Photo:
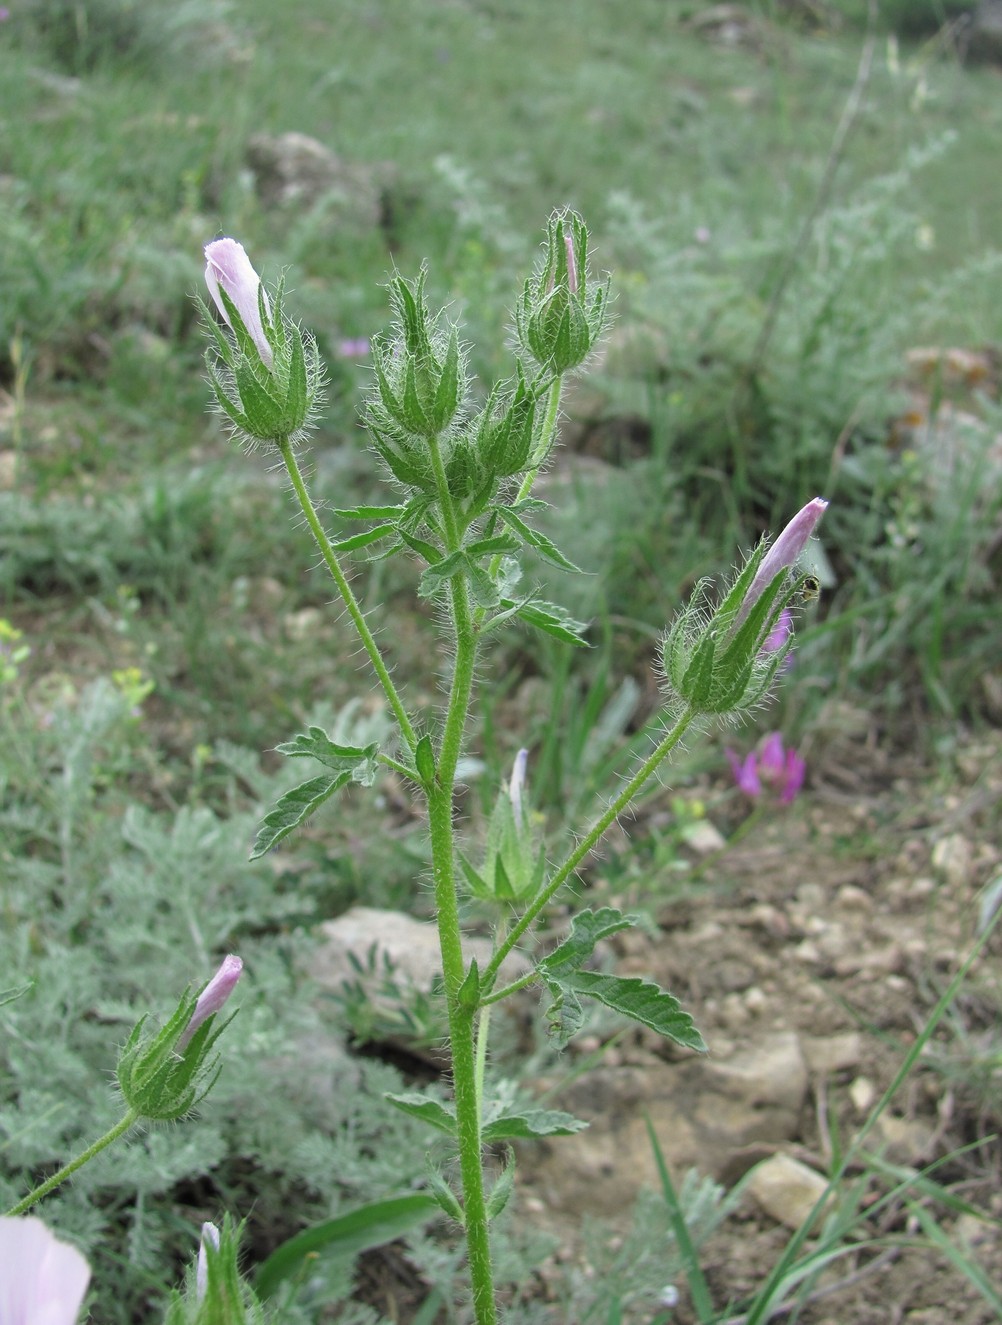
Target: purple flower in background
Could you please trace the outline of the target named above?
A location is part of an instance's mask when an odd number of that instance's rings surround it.
[[[761,745],[759,759],[759,774],[762,781],[779,795],[780,804],[789,804],[796,796],[803,784],[806,768],[805,762],[793,748],[785,749],[781,735],[777,732],[767,736]]]
[[[260,279],[241,244],[231,238],[223,238],[207,244],[204,250],[206,261],[205,278],[208,289],[225,322],[234,330],[220,292],[224,291],[236,309],[244,328],[255,344],[265,366],[270,370],[273,365],[273,352],[263,329],[259,304]],[[264,299],[265,311],[270,310],[266,294]]]
[[[207,984],[198,998],[194,1011],[188,1025],[178,1041],[176,1047],[179,1053],[183,1053],[198,1029],[208,1018],[220,1011],[232,993],[243,969],[242,959],[237,956],[229,954],[223,961],[217,972]]]
[[[0,6],[0,22],[7,21],[10,17],[10,9],[4,6]]]
[[[202,1224],[199,1250],[196,1268],[196,1298],[199,1302],[204,1298],[208,1284],[208,1265],[206,1247],[210,1244],[216,1252],[220,1248],[220,1231],[213,1223],[207,1221]]]
[[[731,766],[737,787],[744,794],[752,798],[756,798],[760,795],[762,790],[757,768],[757,758],[754,752],[749,753],[743,760],[733,751],[729,749],[725,752]]]
[[[761,741],[757,748],[742,759],[730,749],[725,752],[731,767],[738,789],[751,799],[757,799],[766,788],[776,796],[780,804],[787,805],[793,801],[803,785],[806,769],[805,762],[793,748],[786,749],[780,733],[772,733]]]
[[[352,358],[366,357],[370,352],[371,346],[369,339],[364,337],[342,339],[338,342],[337,351],[339,357],[347,359]]]
[[[793,615],[791,610],[787,608],[781,612],[773,629],[762,645],[762,652],[776,652],[784,647],[793,629]]]
[[[90,1279],[90,1269],[83,1255],[74,1247],[58,1239],[39,1218],[30,1217],[0,1217],[0,1325],[74,1325]]]

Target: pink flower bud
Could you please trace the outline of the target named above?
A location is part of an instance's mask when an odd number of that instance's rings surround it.
[[[805,549],[816,527],[827,508],[828,502],[821,498],[815,498],[801,509],[787,525],[776,539],[762,560],[741,606],[740,617],[744,618],[764,591],[781,572],[793,567]]]
[[[75,1325],[82,1301],[90,1279],[90,1269],[83,1255],[74,1247],[57,1239],[40,1218],[30,1217],[0,1217],[0,1325]]]
[[[243,967],[242,959],[234,955],[227,955],[218,970],[199,995],[194,1011],[188,1025],[178,1041],[176,1047],[179,1054],[183,1052],[201,1025],[210,1017],[220,1011],[230,996],[241,974]]]
[[[520,831],[523,825],[522,800],[522,794],[526,781],[526,771],[528,755],[528,750],[522,747],[516,756],[514,763],[509,785],[509,794],[516,826]]]
[[[212,1222],[205,1221],[202,1226],[199,1249],[196,1267],[196,1298],[198,1302],[204,1298],[208,1285],[208,1267],[206,1246],[211,1245],[216,1252],[220,1248],[220,1231]]]
[[[565,232],[564,239],[567,263],[568,283],[568,291],[572,296],[578,292],[578,278],[574,248],[574,239],[571,233]]]
[[[222,238],[206,245],[204,251],[206,259],[205,280],[210,293],[225,322],[233,329],[230,318],[220,294],[221,288],[235,307],[245,330],[252,339],[266,367],[270,370],[273,365],[273,352],[263,329],[259,304],[260,279],[241,244],[231,238]],[[269,311],[268,299],[264,295],[265,310]]]

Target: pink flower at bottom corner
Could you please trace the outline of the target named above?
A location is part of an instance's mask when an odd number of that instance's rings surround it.
[[[0,1216],[0,1325],[75,1325],[90,1278],[90,1267],[81,1252],[73,1246],[58,1239],[41,1219],[33,1216],[19,1217]]]

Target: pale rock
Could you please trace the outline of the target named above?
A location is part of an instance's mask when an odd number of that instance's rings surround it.
[[[854,1079],[848,1089],[848,1095],[854,1107],[859,1114],[867,1114],[877,1098],[877,1088],[871,1080],[863,1075]]]
[[[878,1120],[875,1129],[876,1139],[884,1158],[893,1164],[912,1165],[928,1161],[934,1146],[934,1133],[930,1126],[916,1119],[906,1119],[884,1112]]]
[[[893,942],[882,947],[867,951],[859,949],[847,953],[834,962],[835,973],[840,976],[857,975],[870,978],[901,972],[904,964],[904,954],[902,948],[898,943]]]
[[[819,1076],[826,1076],[842,1070],[856,1067],[862,1055],[862,1039],[858,1032],[847,1032],[841,1034],[819,1037],[800,1036],[800,1044],[804,1057],[811,1072]]]
[[[703,819],[694,822],[686,827],[683,833],[683,840],[697,855],[706,856],[725,849],[726,845],[726,840],[719,830],[710,821]]]
[[[952,833],[938,840],[932,850],[932,864],[944,881],[951,887],[962,887],[971,883],[973,867],[973,854],[970,841],[960,833]]]
[[[356,229],[371,230],[381,226],[384,210],[384,185],[380,178],[380,169],[364,163],[348,161],[314,138],[298,132],[289,132],[278,136],[256,135],[248,143],[248,163],[254,175],[259,196],[265,206],[308,208],[322,202],[330,214],[330,221]]]
[[[745,1190],[767,1214],[778,1222],[793,1230],[799,1229],[811,1215],[817,1203],[826,1193],[828,1185],[824,1177],[803,1163],[783,1153],[777,1153],[756,1166],[747,1178]]]
[[[310,974],[319,986],[338,993],[344,983],[357,978],[357,972],[351,962],[350,954],[365,962],[374,947],[379,970],[387,958],[392,965],[397,981],[425,993],[430,991],[436,976],[442,971],[438,931],[434,923],[421,921],[401,912],[357,906],[318,927],[323,940],[311,957]],[[467,958],[475,957],[481,970],[490,960],[493,948],[489,938],[464,937],[464,948]],[[517,979],[529,970],[528,961],[514,952],[502,966],[501,977],[505,982]]]
[[[768,997],[761,987],[754,985],[744,992],[743,998],[744,1004],[750,1014],[757,1016],[763,1012],[768,1005]]]
[[[305,607],[294,612],[288,613],[283,617],[283,624],[286,636],[291,642],[302,642],[308,639],[319,629],[326,618],[326,614],[317,607]]]
[[[774,1146],[793,1139],[798,1133],[809,1077],[796,1034],[780,1032],[761,1036],[753,1048],[732,1049],[720,1035],[714,1037],[712,1058],[692,1057],[677,1063],[652,1062],[640,1068],[599,1066],[564,1089],[554,1104],[589,1122],[587,1133],[531,1143],[531,1164],[527,1166],[527,1181],[533,1195],[544,1202],[552,1221],[578,1227],[583,1213],[615,1217],[631,1208],[641,1185],[657,1189],[660,1183],[644,1119],[649,1116],[669,1167],[680,1172],[695,1166],[702,1172],[718,1177],[736,1152],[759,1142]]]
[[[870,894],[862,888],[855,885],[847,884],[840,888],[835,899],[835,905],[842,909],[869,913],[874,910],[874,901]]]

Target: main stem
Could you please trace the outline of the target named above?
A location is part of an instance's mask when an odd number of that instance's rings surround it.
[[[319,518],[305,483],[289,439],[285,437],[275,440],[302,510],[325,563],[338,589],[393,711],[408,747],[413,751],[417,743],[417,736],[359,604],[343,571]]]
[[[482,1162],[481,1112],[475,1027],[476,1007],[463,1007],[459,995],[466,977],[457,898],[453,817],[456,772],[472,693],[477,643],[466,580],[457,574],[450,582],[450,602],[456,649],[447,713],[437,763],[435,784],[427,790],[434,885],[451,1046],[454,1097],[469,1269],[476,1325],[496,1325],[497,1320]],[[429,442],[449,553],[458,550],[462,537],[447,481],[437,438]]]
[[[139,1114],[131,1108],[111,1129],[20,1201],[5,1213],[7,1217],[15,1217],[21,1215],[46,1195],[62,1184],[75,1172],[133,1126],[138,1120]]]

